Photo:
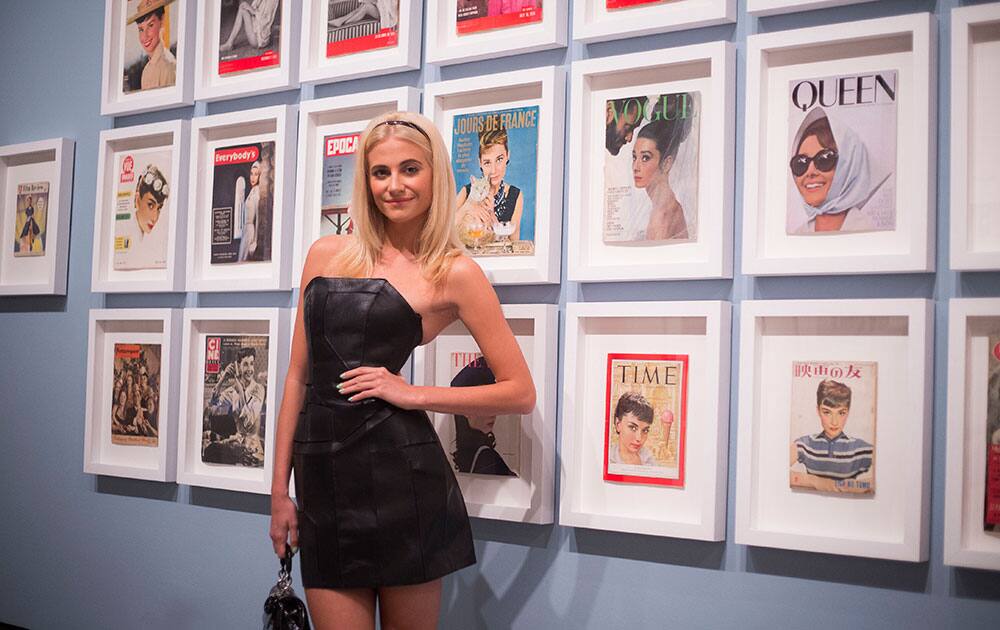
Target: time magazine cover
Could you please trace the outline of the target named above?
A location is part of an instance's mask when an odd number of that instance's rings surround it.
[[[699,157],[701,96],[698,91],[612,98],[604,102],[603,118],[594,122],[605,126],[603,224],[603,242],[611,244],[670,242],[687,242],[697,240]]]
[[[508,28],[542,21],[542,0],[458,0],[456,6],[456,31],[460,35],[497,29]]]
[[[211,264],[240,263],[250,261],[270,261],[275,166],[275,142],[269,141],[243,144],[215,149],[213,155],[214,159],[211,228],[212,239]]]
[[[897,109],[898,83],[895,69],[870,73],[794,80],[789,82],[789,138],[786,233],[790,235],[834,234],[894,230],[896,225],[897,151]]]
[[[323,142],[323,156],[321,182],[321,223],[320,232],[321,236],[336,234],[347,234],[352,232],[352,224],[348,210],[352,193],[357,151],[360,133],[325,136]]]
[[[122,14],[125,19],[119,57],[122,61],[122,92],[128,94],[147,90],[175,86],[176,74],[179,24],[174,23],[176,8],[175,0],[115,0],[122,3],[124,10]]]
[[[158,419],[160,395],[160,384],[161,346],[157,344],[140,344],[114,343],[113,384],[111,414],[111,442],[117,445],[158,446]]]
[[[218,74],[221,76],[264,69],[279,65],[281,30],[281,0],[221,0],[219,19],[219,51]]]
[[[685,355],[653,354],[609,354],[607,359],[604,458],[604,481],[684,487],[686,418],[689,356]]]
[[[455,115],[453,120],[451,155],[458,196],[457,224],[460,238],[471,254],[484,256],[529,255],[534,254],[539,113],[538,105]]]
[[[15,257],[30,256],[44,256],[47,232],[49,181],[19,184],[16,189],[13,254]]]
[[[986,446],[987,450],[984,531],[1000,532],[1000,334],[988,336],[989,356],[987,382],[987,425]]]
[[[794,361],[791,367],[791,442],[790,487],[828,493],[875,494],[877,372],[878,364],[873,362],[813,361]]]
[[[168,149],[146,149],[136,151],[120,152],[115,155],[114,209],[113,266],[115,270],[166,269],[170,209],[173,205],[171,188],[172,178],[171,165],[172,151]]]
[[[268,337],[264,335],[210,335],[205,338],[205,352],[203,404],[202,462],[261,468],[264,464],[264,447],[267,394],[268,352]]]
[[[328,0],[327,38],[326,53],[327,58],[363,51],[397,46],[399,38],[399,0]]]

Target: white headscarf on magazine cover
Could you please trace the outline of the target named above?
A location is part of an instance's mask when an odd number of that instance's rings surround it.
[[[806,129],[819,118],[827,118],[837,146],[838,158],[835,175],[825,201],[818,207],[813,207],[800,198],[802,208],[811,222],[817,215],[833,214],[860,207],[867,201],[871,194],[871,176],[868,152],[862,140],[854,130],[843,124],[835,117],[829,117],[822,107],[817,106],[810,111],[802,122],[796,134],[789,155],[796,155]],[[794,177],[789,170],[793,187],[795,184]]]

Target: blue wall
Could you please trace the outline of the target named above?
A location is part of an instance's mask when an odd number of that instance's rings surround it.
[[[950,11],[957,0],[888,0],[851,7],[755,20],[746,15],[742,1],[737,24],[586,46],[451,67],[412,72],[113,120],[99,116],[104,1],[98,0],[2,0],[0,10],[0,145],[67,135],[76,141],[69,289],[67,297],[0,298],[0,621],[36,628],[245,628],[259,625],[260,606],[276,570],[267,536],[269,498],[222,491],[86,475],[82,471],[88,309],[105,307],[290,306],[294,296],[287,293],[199,295],[102,295],[89,292],[98,138],[101,129],[403,85],[554,64],[569,67],[571,60],[726,39],[738,46],[736,156],[742,156],[746,34],[930,10],[939,16],[938,237],[937,273],[836,278],[753,278],[737,274],[733,281],[504,287],[498,291],[504,303],[666,299],[812,298],[923,297],[936,301],[932,502],[930,562],[913,564],[548,526],[535,526],[475,520],[479,566],[445,580],[443,628],[677,627],[946,628],[997,627],[1000,619],[1000,574],[945,567],[942,562],[947,301],[951,297],[1000,296],[1000,273],[955,273],[947,270]],[[736,404],[730,418],[728,538],[734,534]],[[740,256],[742,172],[737,168],[736,261]]]

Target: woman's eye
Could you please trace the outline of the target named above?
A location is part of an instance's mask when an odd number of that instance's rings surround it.
[[[383,169],[374,169],[370,172],[372,177],[380,178],[384,177],[388,175],[387,169]]]
[[[415,174],[420,171],[419,167],[415,166],[410,166],[406,167],[405,172],[408,174]]]

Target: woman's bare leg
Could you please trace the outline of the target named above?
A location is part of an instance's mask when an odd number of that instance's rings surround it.
[[[366,588],[355,589],[305,589],[308,607],[315,630],[375,630],[375,590]]]
[[[392,587],[383,587],[378,590],[379,610],[382,630],[435,630],[438,626],[442,585],[441,579],[420,584]]]
[[[238,9],[229,37],[226,42],[220,45],[220,51],[226,52],[232,49],[239,34],[243,32],[245,36],[250,44],[256,46],[253,40],[257,39],[252,35],[251,19],[248,7],[245,3],[241,3]]]
[[[336,18],[330,21],[335,27],[339,27],[343,25],[358,22],[366,17],[379,18],[379,13],[377,7],[372,4],[361,4],[357,9],[339,18]]]

